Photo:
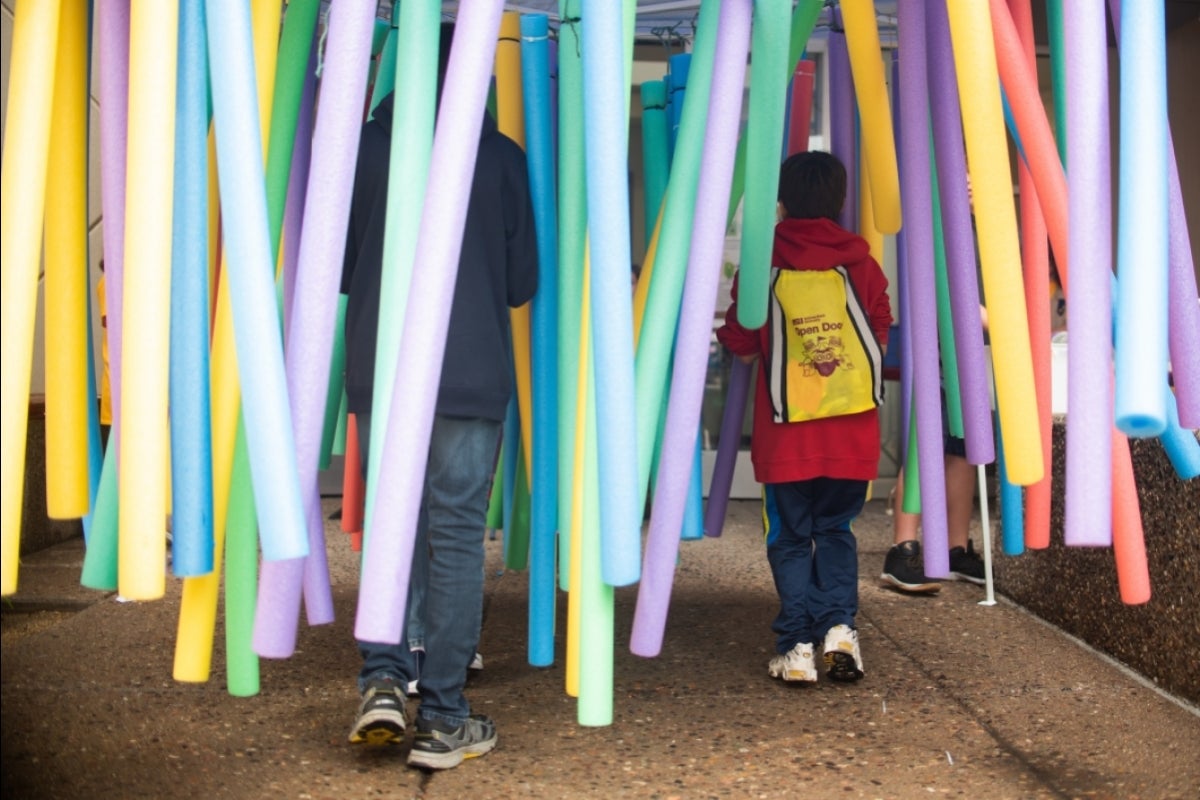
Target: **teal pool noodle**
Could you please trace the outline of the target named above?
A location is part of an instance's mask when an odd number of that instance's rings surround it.
[[[230,495],[226,523],[224,577],[224,618],[226,653],[227,690],[230,695],[243,697],[256,695],[260,689],[259,657],[253,650],[253,633],[258,591],[258,552],[256,512],[243,424],[238,423],[232,468]],[[296,591],[295,600],[298,607],[299,595]]]
[[[666,89],[663,81],[648,81],[641,84],[640,95],[642,106],[642,142],[644,198],[644,227],[647,246],[652,238],[661,208],[668,181],[670,162],[666,113]]]
[[[938,184],[936,162],[931,158],[932,226],[935,266],[938,341],[940,346],[943,389],[945,394],[949,429],[952,436],[964,438],[964,426],[961,393],[958,371],[957,345],[955,339],[951,297],[943,231],[942,212]],[[934,145],[931,137],[931,153]]]
[[[1198,441],[1196,432],[1182,427],[1180,423],[1177,403],[1174,395],[1169,389],[1166,393],[1167,405],[1167,426],[1160,438],[1162,445],[1180,480],[1186,481],[1200,476],[1200,441]]]
[[[381,100],[395,88],[398,39],[397,29],[386,25],[385,30],[386,38],[383,45],[374,79],[369,106],[370,110],[367,119],[372,121],[375,109]],[[393,14],[398,13],[393,9]]]
[[[684,103],[686,97],[688,77],[692,58],[690,53],[682,53],[671,56],[668,60],[668,73],[669,81],[663,81],[669,91],[669,100],[667,108],[668,140],[671,152],[673,152],[677,141]]]
[[[741,253],[739,277],[738,323],[749,329],[759,329],[766,321],[768,298],[768,282],[771,265],[778,195],[780,153],[783,147],[790,36],[789,16],[791,0],[761,0],[755,3],[751,50],[754,67],[751,80],[747,129],[746,188],[743,207]]]
[[[999,426],[998,414],[994,425],[999,433],[996,446],[997,458],[997,476],[999,487],[999,498],[1001,509],[1002,550],[1005,555],[1015,556],[1023,553],[1025,544],[1024,525],[1024,509],[1022,488],[1010,482],[1007,475],[1003,433]]]
[[[554,659],[558,479],[557,338],[558,316],[558,261],[557,212],[551,91],[551,65],[547,16],[529,14],[521,16],[521,64],[527,160],[537,239],[539,266],[539,289],[531,302],[532,403],[533,407],[531,511],[529,553],[529,624],[528,661],[533,666],[550,666]]]
[[[318,469],[323,470],[330,468],[335,442],[340,429],[344,446],[344,407],[342,402],[344,393],[344,372],[346,355],[344,330],[348,295],[338,293],[337,298],[337,309],[332,335],[331,362],[329,372],[328,385],[324,407],[325,411],[319,452]]]

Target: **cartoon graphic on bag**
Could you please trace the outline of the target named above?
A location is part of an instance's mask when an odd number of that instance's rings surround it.
[[[766,366],[775,423],[798,422],[862,412],[880,405],[883,399],[882,353],[844,267],[820,271],[772,269],[770,300],[767,323],[770,327],[770,351]]]

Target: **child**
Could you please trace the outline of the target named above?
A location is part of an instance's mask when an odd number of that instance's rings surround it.
[[[737,283],[718,338],[731,352],[748,362],[763,356],[755,399],[751,451],[756,479],[763,484],[764,522],[768,559],[780,599],[780,610],[772,626],[778,654],[769,661],[768,674],[785,681],[816,682],[815,643],[821,641],[829,679],[846,682],[860,680],[864,673],[855,626],[858,576],[856,542],[849,525],[864,506],[869,481],[876,477],[881,447],[877,407],[882,399],[882,349],[892,320],[885,277],[864,239],[835,224],[845,198],[847,172],[839,160],[826,152],[793,154],[782,166],[779,193],[782,220],[776,226],[768,321],[760,330],[749,330],[737,323]]]

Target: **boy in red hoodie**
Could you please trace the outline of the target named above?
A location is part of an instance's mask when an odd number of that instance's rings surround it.
[[[856,629],[858,567],[855,541],[850,524],[864,506],[869,481],[876,477],[880,450],[880,431],[877,407],[882,399],[881,361],[892,319],[885,276],[864,239],[843,229],[835,221],[845,200],[846,172],[839,159],[825,152],[806,152],[793,155],[782,165],[779,192],[782,219],[776,227],[767,325],[749,331],[737,322],[737,283],[718,338],[733,353],[748,363],[762,355],[755,396],[751,454],[756,480],[763,484],[763,515],[768,559],[780,599],[780,610],[772,625],[778,654],[769,661],[769,675],[787,681],[816,682],[815,643],[821,641],[829,679],[854,682],[864,676]]]

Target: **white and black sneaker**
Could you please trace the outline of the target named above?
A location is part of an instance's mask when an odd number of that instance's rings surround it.
[[[370,680],[364,692],[355,722],[349,737],[351,743],[373,745],[397,745],[403,742],[406,725],[406,700],[399,682],[386,678]]]
[[[441,720],[417,717],[413,746],[407,761],[409,766],[433,770],[454,768],[465,759],[477,757],[488,753],[495,747],[497,740],[496,726],[490,718],[477,713],[468,717],[458,726]]]

